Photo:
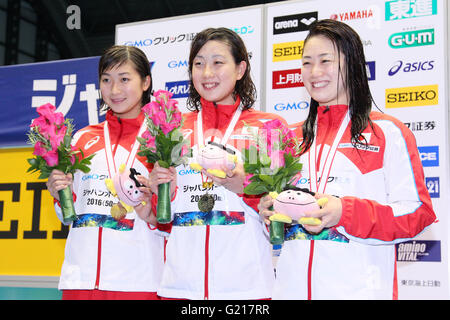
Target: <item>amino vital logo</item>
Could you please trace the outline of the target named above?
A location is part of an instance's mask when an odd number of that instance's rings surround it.
[[[407,32],[403,32],[392,34],[389,38],[388,43],[390,47],[395,49],[413,47],[429,45],[433,45],[435,40],[434,39],[434,29],[425,29],[423,30],[416,30]]]
[[[438,85],[428,85],[424,86],[410,87],[397,88],[385,89],[386,96],[385,107],[388,108],[393,108],[408,107],[419,106],[438,105]]]
[[[441,242],[436,240],[415,240],[413,241],[409,241],[398,244],[396,244],[397,257],[397,261],[410,262],[441,262]]]
[[[401,0],[396,0],[392,1],[385,1],[385,20],[388,21],[419,17],[422,17],[437,14],[437,0],[428,0],[424,1],[420,0],[411,0],[407,1]]]
[[[304,41],[296,41],[294,42],[289,42],[273,44],[273,62],[287,61],[292,60],[300,60],[302,57]]]

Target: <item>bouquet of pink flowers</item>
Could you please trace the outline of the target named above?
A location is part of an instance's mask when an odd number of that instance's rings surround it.
[[[244,163],[244,169],[247,174],[246,180],[244,183],[244,193],[251,195],[258,195],[274,191],[280,193],[289,185],[295,186],[301,175],[302,164],[299,162],[300,158],[300,144],[294,133],[279,120],[273,120],[265,123],[262,128],[261,132],[255,135],[256,145],[252,145],[247,149],[243,149],[242,152]],[[284,224],[280,222],[272,221],[270,225],[270,236],[272,244],[279,244],[283,242],[284,238]]]
[[[177,166],[181,164],[186,164],[190,153],[189,141],[184,138],[180,130],[183,124],[183,120],[182,115],[177,106],[178,102],[171,98],[173,94],[164,90],[160,90],[154,93],[155,100],[145,105],[142,109],[145,113],[147,129],[142,136],[137,138],[140,144],[139,155],[146,156],[148,162],[153,163],[157,162],[161,167],[168,168],[171,166]],[[170,183],[162,183],[158,187],[157,219],[159,223],[167,223],[171,221],[170,206]]]
[[[50,104],[46,104],[36,108],[39,116],[32,121],[28,135],[28,143],[32,145],[34,149],[33,153],[36,157],[27,160],[31,167],[26,172],[40,172],[39,179],[45,179],[49,177],[52,170],[56,169],[66,173],[74,173],[78,169],[86,173],[90,171],[89,165],[94,155],[84,158],[81,150],[76,150],[71,144],[72,140],[73,126],[71,119],[64,119],[63,113],[55,112],[56,108]],[[73,204],[73,198],[71,190],[67,187],[59,192],[61,208],[62,208],[64,222],[75,221],[77,218]],[[76,154],[81,154],[80,161]]]

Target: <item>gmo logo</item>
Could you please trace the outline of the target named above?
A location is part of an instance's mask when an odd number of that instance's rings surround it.
[[[188,61],[186,60],[171,60],[170,62],[169,60],[168,67],[172,69],[174,68],[177,68],[188,67]]]
[[[277,111],[299,110],[304,110],[309,108],[309,102],[305,101],[299,101],[301,102],[286,103],[288,104],[282,103],[278,103],[274,105],[274,109]]]
[[[144,47],[151,46],[153,42],[152,39],[142,39],[144,40],[139,40],[129,41],[125,42],[124,45],[129,46],[140,47]]]

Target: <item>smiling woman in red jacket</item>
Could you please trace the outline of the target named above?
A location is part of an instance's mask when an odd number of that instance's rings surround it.
[[[136,136],[142,133],[145,120],[141,107],[150,101],[151,91],[151,77],[149,63],[144,53],[135,47],[113,46],[101,58],[99,64],[99,75],[102,105],[107,108],[106,121],[99,124],[86,127],[78,131],[73,139],[75,146],[83,151],[84,156],[95,154],[88,174],[77,171],[73,177],[56,170],[52,172],[47,184],[48,189],[54,198],[58,201],[58,190],[70,185],[76,198],[75,205],[78,220],[72,223],[66,243],[65,257],[61,272],[59,288],[63,290],[63,299],[157,299],[156,291],[162,274],[164,236],[147,222],[155,224],[154,215],[145,216],[145,221],[138,216],[143,212],[148,212],[149,203],[145,207],[141,204],[119,221],[111,217],[111,206],[117,201],[105,185],[105,178],[112,178],[123,163],[128,168],[132,167],[143,176],[147,176],[152,169],[143,157],[136,156],[137,148]],[[57,214],[62,222],[61,210],[56,200],[55,207]]]
[[[320,225],[292,225],[286,229],[285,240],[277,265],[277,276],[274,288],[273,299],[397,299],[397,281],[395,244],[413,238],[436,220],[431,200],[424,182],[424,174],[413,133],[398,120],[379,112],[371,112],[372,100],[367,79],[365,58],[362,43],[357,33],[347,25],[338,21],[325,19],[312,24],[304,44],[302,74],[305,87],[311,95],[311,108],[306,121],[296,127],[296,134],[303,139],[303,152],[300,162],[304,164],[299,187],[305,187],[316,193],[316,198],[327,197],[329,202],[319,211],[310,212],[308,216],[322,219]],[[274,212],[267,210],[272,203],[271,197],[264,197],[259,205],[260,213],[265,219]]]

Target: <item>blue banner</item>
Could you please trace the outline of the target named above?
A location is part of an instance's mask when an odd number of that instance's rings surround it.
[[[98,62],[100,57],[85,58],[0,67],[0,147],[27,147],[27,133],[32,120],[38,116],[36,108],[46,103],[51,103],[56,107],[58,112],[62,112],[65,117],[73,119],[75,130],[80,129],[90,124],[96,124],[104,120],[104,114],[100,114],[98,107],[99,103],[98,72]]]

